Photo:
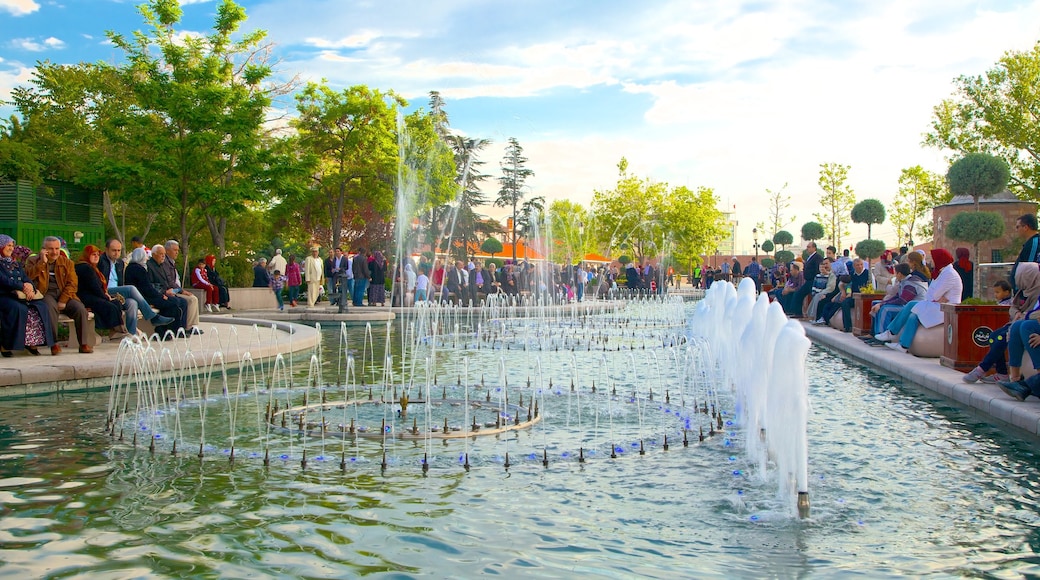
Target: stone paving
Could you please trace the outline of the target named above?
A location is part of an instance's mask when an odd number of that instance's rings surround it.
[[[227,363],[236,363],[248,354],[254,361],[311,348],[318,344],[319,336],[317,329],[308,326],[241,316],[215,315],[201,315],[199,326],[204,330],[204,334],[153,343],[159,348],[183,351],[190,350],[197,360],[210,361],[218,349]],[[0,358],[0,396],[43,393],[57,390],[102,387],[111,383],[119,346],[118,342],[104,340],[89,354],[82,354],[72,347],[55,356],[45,347],[40,349],[41,355],[33,356],[24,351],[18,352],[9,358]]]
[[[962,379],[964,373],[942,366],[937,358],[919,358],[908,353],[902,353],[883,347],[871,347],[850,333],[841,332],[829,327],[812,325],[803,321],[806,334],[813,342],[888,374],[908,381],[960,403],[969,409],[976,411],[979,417],[997,425],[1010,424],[1035,436],[1040,436],[1040,399],[1030,398],[1021,403],[1006,394],[995,384],[980,383],[965,383]]]

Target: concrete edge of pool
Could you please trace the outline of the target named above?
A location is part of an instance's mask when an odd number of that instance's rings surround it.
[[[964,373],[940,365],[937,358],[919,358],[908,353],[902,353],[886,348],[871,347],[851,334],[838,331],[829,327],[819,327],[803,322],[806,334],[813,342],[838,352],[882,372],[905,380],[957,402],[980,413],[998,424],[1011,425],[1032,435],[1040,437],[1040,399],[1032,398],[1022,402],[1013,399],[1002,391],[996,384],[978,383],[965,383],[962,379]]]
[[[319,333],[315,327],[255,318],[205,315],[200,317],[200,326],[205,334],[153,344],[158,348],[166,348],[183,352],[189,348],[200,365],[208,365],[217,351],[221,352],[226,363],[236,366],[247,354],[254,360],[266,360],[278,355],[312,348],[319,342]],[[88,389],[107,386],[111,384],[119,342],[105,341],[96,346],[93,354],[82,354],[73,349],[65,349],[60,355],[52,356],[46,348],[41,349],[41,356],[32,356],[24,352],[15,353],[13,357],[0,359],[0,396],[38,395],[56,391]]]

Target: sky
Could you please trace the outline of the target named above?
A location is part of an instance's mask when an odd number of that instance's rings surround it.
[[[769,219],[769,191],[783,191],[792,201],[785,214],[793,234],[820,209],[819,167],[823,162],[850,165],[848,182],[859,200],[875,197],[889,207],[896,193],[901,169],[918,165],[945,175],[951,152],[922,147],[934,106],[953,95],[957,76],[984,74],[1006,52],[1028,50],[1040,39],[1040,0],[664,0],[526,1],[509,3],[489,0],[238,0],[248,13],[245,30],[265,29],[274,48],[279,76],[327,82],[338,89],[360,84],[401,94],[415,107],[427,107],[431,89],[441,92],[452,128],[467,135],[493,141],[483,154],[484,172],[497,178],[506,140],[517,137],[534,175],[528,182],[529,194],[589,204],[595,191],[614,187],[621,157],[628,159],[629,173],[675,186],[713,188],[722,208],[735,211],[738,253],[752,253],[752,227]],[[105,37],[106,30],[127,34],[144,28],[134,0],[0,0],[0,99],[8,98],[12,87],[27,82],[37,62],[121,61],[122,55]],[[182,30],[204,33],[211,27],[218,4],[215,0],[185,0]],[[875,226],[874,237],[896,245],[894,227]],[[845,246],[866,237],[866,227],[855,224]],[[505,210],[487,207],[487,214],[502,218]],[[495,183],[485,188],[494,197]]]

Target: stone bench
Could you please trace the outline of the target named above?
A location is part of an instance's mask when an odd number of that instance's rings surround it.
[[[246,288],[229,288],[229,303],[232,308],[236,310],[247,310],[276,309],[278,305],[274,293],[270,288],[254,287],[248,287]],[[205,299],[204,291],[199,289],[192,289],[198,293],[200,309],[204,309]]]
[[[908,352],[918,357],[927,358],[938,358],[943,355],[946,336],[946,327],[943,323],[931,328],[926,328],[922,327],[918,328]]]
[[[80,345],[75,327],[75,323],[73,319],[64,314],[59,314],[58,319],[58,324],[66,326],[68,331],[68,348],[77,350]],[[97,346],[101,343],[101,338],[96,332],[93,312],[88,311],[85,333],[87,337],[93,336],[93,343],[89,346]]]

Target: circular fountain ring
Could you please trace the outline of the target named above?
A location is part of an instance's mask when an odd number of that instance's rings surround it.
[[[345,424],[329,425],[328,418],[334,414],[341,414],[346,407],[372,405],[387,406],[385,401],[361,399],[294,406],[271,413],[269,422],[275,429],[292,433],[327,437],[381,439],[386,435],[405,440],[450,439],[486,436],[530,428],[541,421],[541,414],[516,404],[486,401],[443,398],[430,402],[433,407],[450,406],[459,407],[467,404],[474,410],[480,409],[495,412],[498,420],[494,422],[477,423],[471,414],[469,425],[449,424],[446,433],[441,425],[432,425],[426,429],[421,428],[395,429],[384,434],[381,427],[370,428],[364,425]],[[307,415],[326,418],[322,422],[308,421]],[[426,405],[426,401],[409,401],[408,406]],[[424,417],[421,411],[414,415],[416,422]],[[406,421],[408,414],[401,414],[400,421]],[[299,428],[302,417],[303,429]]]

